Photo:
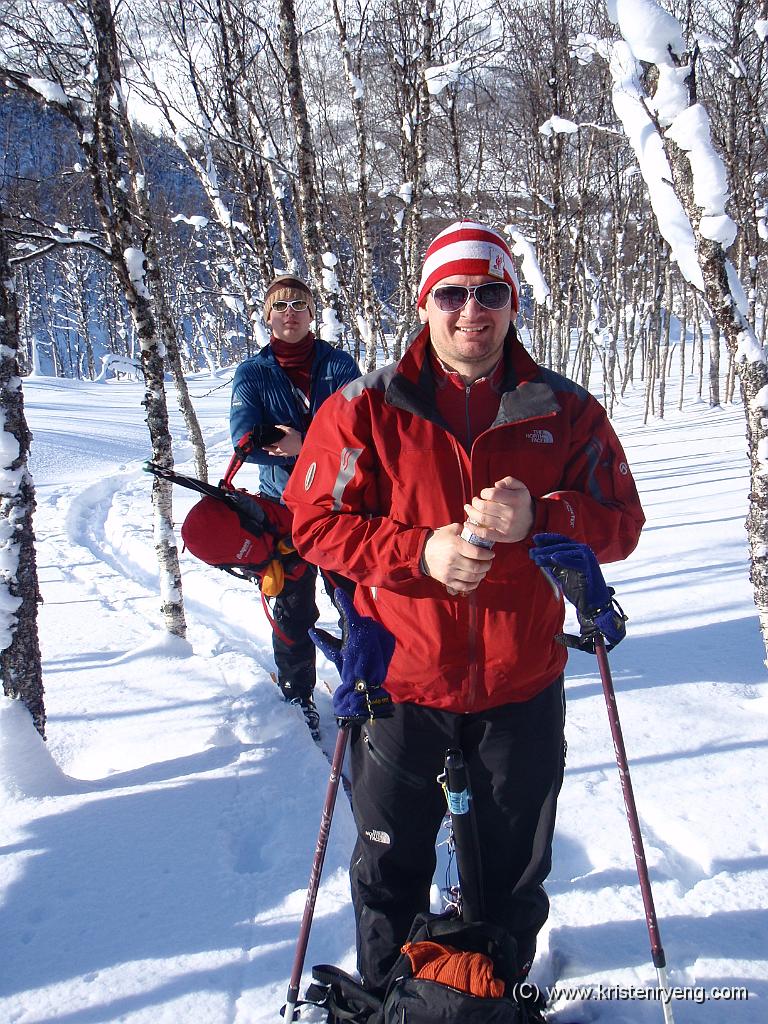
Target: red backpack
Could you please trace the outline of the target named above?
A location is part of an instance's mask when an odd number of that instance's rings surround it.
[[[254,447],[253,432],[249,432],[238,442],[225,474],[218,486],[164,468],[147,461],[143,468],[152,474],[201,493],[203,497],[190,509],[181,527],[181,534],[185,547],[197,558],[210,565],[257,584],[263,599],[277,596],[282,590],[286,579],[297,579],[305,572],[306,564],[297,554],[291,540],[292,515],[288,509],[275,499],[234,488],[232,480]]]

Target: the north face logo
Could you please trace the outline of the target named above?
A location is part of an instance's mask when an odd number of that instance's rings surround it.
[[[553,444],[554,442],[553,434],[549,430],[543,429],[537,429],[530,432],[525,435],[527,439],[534,443],[541,444]]]
[[[366,829],[364,833],[371,841],[387,845],[391,845],[391,839],[387,832],[381,830],[371,829]]]

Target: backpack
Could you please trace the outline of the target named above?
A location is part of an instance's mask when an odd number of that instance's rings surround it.
[[[402,954],[390,972],[383,1000],[368,992],[351,976],[331,965],[313,966],[313,982],[307,990],[305,1002],[327,1009],[327,1024],[527,1024],[530,1018],[526,1007],[508,993],[517,974],[516,942],[501,926],[486,922],[467,923],[451,912],[440,915],[425,913],[416,916]],[[454,981],[453,985],[422,975],[430,973],[429,966],[414,973],[415,952],[420,943],[435,946],[446,952],[445,962]],[[479,974],[478,965],[500,994],[494,996],[473,994],[465,989],[473,986],[465,983]],[[459,963],[458,971],[451,968],[454,963]]]
[[[191,508],[184,520],[180,531],[185,547],[198,559],[238,577],[255,582],[265,597],[276,597],[282,590],[286,578],[297,578],[305,569],[305,564],[296,553],[290,538],[291,513],[276,500],[242,490],[230,491],[222,489],[220,494],[207,494]]]
[[[253,430],[240,439],[221,482],[216,486],[147,461],[143,468],[154,475],[201,493],[203,497],[190,509],[181,526],[181,535],[184,545],[194,556],[207,564],[258,585],[269,619],[274,623],[267,609],[265,598],[275,597],[282,591],[286,579],[297,579],[306,571],[306,564],[296,552],[291,539],[292,516],[289,510],[276,499],[234,488],[233,478],[255,446]]]

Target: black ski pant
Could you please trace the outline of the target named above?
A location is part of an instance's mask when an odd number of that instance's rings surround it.
[[[274,600],[272,610],[276,627],[273,631],[273,650],[277,671],[278,684],[286,699],[305,699],[312,695],[316,681],[315,668],[315,646],[307,631],[316,624],[319,614],[315,598],[317,568],[306,562],[306,569],[298,579],[286,579],[282,591]]]
[[[277,672],[278,684],[286,699],[304,699],[312,695],[316,681],[316,648],[307,631],[318,621],[319,613],[315,599],[318,570],[316,566],[306,562],[306,569],[298,579],[286,579],[281,593],[275,597],[272,607],[272,612],[277,629],[273,629],[273,651]],[[333,578],[321,572],[325,590],[331,598],[335,587],[341,587],[352,593],[354,588],[350,581],[334,574]]]
[[[480,844],[486,918],[505,927],[517,941],[519,969],[526,972],[535,953],[536,936],[548,916],[549,902],[542,885],[550,870],[557,797],[562,784],[564,765],[564,692],[562,676],[534,699],[472,714],[457,714],[407,703],[394,705],[394,716],[354,727],[351,737],[352,802],[358,835],[351,862],[350,875],[357,930],[358,967],[366,987],[380,994],[416,914],[429,909],[430,889],[436,865],[435,841],[446,811],[445,797],[436,777],[443,772],[446,749],[460,747],[468,768]]]

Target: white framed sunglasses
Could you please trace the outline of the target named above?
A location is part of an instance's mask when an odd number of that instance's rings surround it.
[[[509,304],[512,290],[508,283],[493,281],[474,286],[452,285],[439,285],[431,289],[431,295],[436,305],[442,312],[453,313],[462,309],[468,302],[471,296],[483,307],[490,310],[499,310],[504,308]]]
[[[289,307],[293,310],[298,312],[302,312],[308,309],[309,303],[305,300],[276,300],[272,305],[272,310],[276,311],[280,313],[286,312]]]

